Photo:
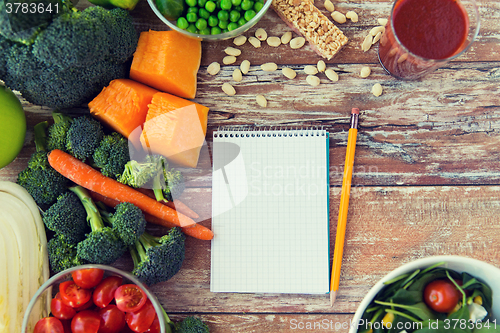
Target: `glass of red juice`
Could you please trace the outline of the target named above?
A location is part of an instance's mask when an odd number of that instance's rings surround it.
[[[478,9],[475,0],[396,0],[393,5],[390,17],[380,40],[378,52],[380,62],[386,71],[396,78],[408,80],[415,80],[442,66],[466,51],[478,35],[480,25]]]

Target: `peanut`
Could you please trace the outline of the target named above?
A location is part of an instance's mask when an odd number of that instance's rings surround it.
[[[372,41],[372,45],[379,41],[382,35],[382,32],[378,32],[374,37]]]
[[[207,68],[207,72],[211,75],[217,75],[220,70],[220,64],[217,62],[212,62]]]
[[[267,39],[267,32],[262,28],[256,29],[255,36],[258,40],[263,41]]]
[[[250,43],[250,44],[256,48],[260,48],[261,46],[261,41],[255,37],[252,36],[248,38],[248,40]]]
[[[247,39],[247,37],[243,35],[239,35],[241,36],[236,37],[233,41],[234,44],[238,46],[240,46],[244,44],[245,44],[245,43]]]
[[[305,45],[305,38],[303,37],[294,37],[290,42],[290,47],[293,49],[298,49]]]
[[[234,56],[225,56],[223,59],[223,63],[226,65],[232,64],[236,62],[236,57]]]
[[[236,94],[236,92],[234,88],[231,84],[227,83],[224,83],[222,86],[222,88],[223,92],[230,96],[232,96]]]
[[[269,63],[265,63],[261,65],[261,69],[264,71],[268,71],[269,72],[277,70],[277,64],[271,62]]]
[[[348,11],[345,16],[353,22],[358,22],[359,19],[357,13],[353,11]]]
[[[369,76],[371,73],[371,69],[369,68],[371,67],[365,66],[361,68],[360,72],[360,76],[361,78],[365,78]]]
[[[258,104],[262,107],[267,107],[267,102],[266,98],[262,95],[261,96],[260,94],[256,96],[256,100]]]
[[[268,45],[273,47],[277,47],[281,45],[281,39],[278,37],[268,37],[266,41]]]
[[[317,76],[313,75],[309,75],[306,77],[306,81],[309,85],[314,86],[318,86],[320,84],[320,80]]]
[[[373,38],[370,34],[366,36],[361,46],[362,50],[365,52],[367,52],[370,48],[372,44]]]
[[[292,32],[288,31],[289,32],[285,32],[282,36],[281,39],[281,43],[284,44],[288,44],[292,38]]]
[[[346,22],[346,16],[340,12],[339,11],[335,11],[331,13],[331,15],[332,19],[338,23],[341,24]]]
[[[247,60],[243,60],[241,64],[240,65],[240,69],[243,74],[247,74],[249,72],[250,66],[250,62]]]
[[[372,90],[371,90],[373,95],[377,97],[381,95],[382,95],[383,90],[382,86],[378,83],[377,83],[372,86]]]
[[[317,64],[317,68],[319,72],[324,72],[326,69],[326,65],[324,61],[323,60],[319,60]]]
[[[305,74],[312,75],[314,75],[318,73],[318,71],[317,67],[310,65],[306,65],[304,68],[304,70]]]
[[[383,34],[385,31],[385,27],[383,26],[377,26],[373,28],[370,31],[370,35],[375,36],[376,36],[378,32],[381,32]]]
[[[289,79],[294,79],[296,77],[296,73],[293,69],[286,67],[285,66],[282,70],[282,73]]]
[[[387,24],[388,20],[389,19],[384,18],[380,18],[378,19],[377,20],[377,21],[380,25],[385,26]]]
[[[240,50],[236,48],[231,47],[227,47],[224,51],[227,55],[232,56],[237,56],[241,55],[241,50]]]
[[[327,69],[325,72],[325,74],[329,80],[335,82],[339,80],[339,77],[337,73],[332,69]]]
[[[232,75],[234,81],[239,82],[243,81],[242,80],[242,73],[240,69],[239,68],[235,68]]]
[[[333,12],[335,9],[334,5],[330,0],[326,0],[324,3],[324,5],[325,9],[329,11],[329,12]]]

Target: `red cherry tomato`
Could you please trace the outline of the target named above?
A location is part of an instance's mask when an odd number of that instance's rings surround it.
[[[75,309],[70,306],[65,304],[60,298],[55,298],[51,300],[51,312],[54,317],[64,320],[73,318],[76,313]]]
[[[435,280],[426,285],[424,292],[424,300],[427,305],[432,309],[437,312],[443,313],[447,313],[453,310],[456,306],[461,297],[461,293],[460,292],[451,281],[443,280]]]
[[[90,289],[98,285],[101,281],[103,277],[104,271],[100,269],[94,268],[87,268],[74,271],[72,274],[73,281],[79,286],[86,289]]]
[[[155,318],[152,323],[148,330],[147,330],[143,333],[159,333],[161,332],[159,319],[157,315],[156,314]]]
[[[93,300],[94,304],[101,308],[105,307],[113,300],[115,293],[116,289],[122,284],[123,280],[120,276],[109,276],[100,282],[96,287],[93,294]]]
[[[99,329],[101,321],[101,318],[98,313],[90,310],[83,310],[85,311],[78,312],[73,318],[71,322],[71,327],[72,333],[97,333]]]
[[[101,323],[98,333],[117,333],[121,331],[126,325],[125,318],[125,314],[116,307],[116,305],[111,304],[101,309],[97,312],[101,318]]]
[[[119,286],[115,293],[115,298],[116,304],[119,309],[124,312],[134,312],[140,310],[142,306],[146,303],[147,297],[143,290],[138,286],[134,284],[127,284]]]
[[[61,320],[62,326],[63,324],[64,332],[65,333],[72,333],[71,328],[71,319],[67,319],[69,320]]]
[[[54,317],[47,317],[40,319],[36,324],[34,328],[34,333],[64,333],[64,329],[62,324],[60,320]]]
[[[80,306],[74,308],[76,312],[78,312],[89,309],[93,309],[91,308],[95,306],[94,305],[92,298],[88,301],[88,302]]]
[[[72,280],[63,282],[59,286],[59,290],[60,296],[63,302],[68,305],[72,307],[77,307],[82,305],[86,303],[91,299],[92,295],[91,291],[80,287]]]
[[[149,299],[148,299],[144,305],[136,312],[126,312],[125,317],[126,321],[130,329],[135,332],[143,332],[149,329],[155,319],[156,313],[155,309]]]

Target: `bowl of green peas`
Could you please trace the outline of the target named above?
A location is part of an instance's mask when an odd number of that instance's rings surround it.
[[[214,41],[227,39],[235,37],[243,33],[255,25],[263,16],[267,12],[272,0],[147,0],[152,9],[159,18],[172,29],[191,37],[209,41]]]

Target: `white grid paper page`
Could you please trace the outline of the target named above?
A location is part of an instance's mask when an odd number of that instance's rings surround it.
[[[213,213],[212,226],[214,233],[211,252],[211,292],[297,293],[321,294],[329,292],[329,228],[328,213],[329,209],[328,190],[328,138],[325,130],[256,131],[226,131],[214,132],[213,162],[228,159],[229,154],[232,159],[223,161],[228,164],[222,169],[216,169],[214,164],[212,198]],[[239,155],[235,158],[224,149],[226,143],[233,143],[239,146]]]

